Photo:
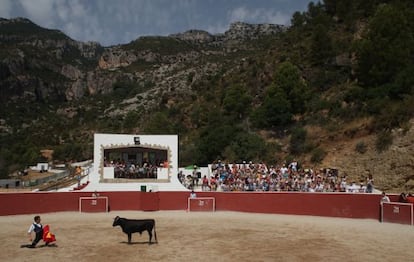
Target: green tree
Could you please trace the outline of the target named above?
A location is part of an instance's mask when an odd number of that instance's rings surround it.
[[[300,27],[304,25],[306,21],[305,15],[300,12],[296,11],[292,16],[291,21],[292,26],[295,27]]]
[[[315,27],[312,33],[310,49],[311,53],[310,54],[312,63],[316,65],[322,65],[326,63],[333,55],[333,50],[331,37],[329,35],[327,25],[319,24],[315,26]]]
[[[234,153],[235,157],[234,161],[253,160],[251,161],[262,161],[263,157],[266,153],[266,146],[264,140],[256,134],[244,133],[246,132],[239,132],[231,141],[229,147]]]
[[[291,104],[287,97],[287,96],[283,89],[274,84],[271,84],[265,93],[265,97],[263,102],[252,114],[252,121],[254,125],[260,128],[278,128],[282,127],[291,123],[293,115],[291,111]]]
[[[330,24],[331,20],[326,11],[325,6],[320,2],[316,3],[310,2],[308,5],[308,9],[306,13],[307,23],[308,24],[312,26],[315,25],[321,24],[326,26],[329,27],[328,25]]]
[[[299,69],[296,66],[289,62],[283,62],[278,67],[274,75],[274,81],[265,91],[263,103],[252,113],[252,121],[255,126],[264,128],[281,127],[290,124],[294,113],[303,113],[311,96],[310,90],[301,77]]]
[[[277,69],[274,78],[274,82],[277,87],[281,89],[287,94],[287,98],[292,106],[291,111],[294,113],[303,113],[305,110],[307,102],[311,99],[311,93],[304,80],[302,80],[299,69],[296,66],[289,62],[283,62]]]
[[[248,90],[243,86],[239,85],[235,85],[230,87],[225,91],[223,102],[223,107],[225,111],[229,114],[234,114],[238,117],[237,118],[241,119],[245,116],[245,112],[248,112],[250,108],[250,104],[252,100],[251,96],[248,94]]]
[[[64,144],[58,145],[54,147],[54,151],[53,155],[54,159],[57,159],[65,161],[72,161],[70,160],[78,161],[86,159],[84,158],[82,152],[87,148],[84,148],[82,144],[76,143],[66,143]]]
[[[200,134],[200,138],[196,143],[196,147],[198,150],[197,154],[194,156],[197,163],[202,164],[206,164],[211,163],[218,158],[222,158],[222,153],[227,146],[231,143],[237,133],[242,131],[230,123],[228,123],[224,122],[219,122],[205,127]]]
[[[38,162],[39,159],[41,155],[40,156],[40,152],[39,148],[35,147],[27,147],[27,149],[22,156],[22,160],[23,160],[27,163],[34,163]]]
[[[208,117],[209,108],[206,104],[194,103],[191,106],[191,111],[189,115],[191,122],[195,128],[197,128],[207,123],[208,121]]]
[[[406,95],[414,95],[414,63],[410,64],[412,65],[409,65],[403,69],[399,72],[398,73],[395,80],[392,84],[389,89],[390,89],[389,94],[391,98],[400,99],[404,97]]]
[[[168,117],[166,113],[162,112],[156,112],[152,116],[151,115],[149,120],[146,124],[144,130],[145,133],[152,134],[173,134],[174,132],[172,122]]]
[[[358,63],[357,74],[360,84],[367,87],[377,87],[394,81],[399,72],[403,71],[406,67],[413,63],[414,47],[414,33],[412,12],[406,11],[399,6],[387,4],[384,4],[379,6],[373,17],[370,20],[366,32],[365,37],[357,43],[357,51]]]
[[[307,11],[306,14],[308,22],[308,23],[312,23],[315,18],[319,16],[325,12],[324,7],[320,2],[319,2],[315,4],[314,2],[310,2],[308,5]]]
[[[179,162],[179,166],[187,166],[195,163],[193,162],[198,158],[194,157],[197,156],[198,152],[198,151],[194,143],[193,143],[189,141],[187,142],[179,145],[179,157],[180,155]]]

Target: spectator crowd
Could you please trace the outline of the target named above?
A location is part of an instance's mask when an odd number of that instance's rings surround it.
[[[128,162],[118,159],[119,160],[105,161],[104,164],[105,167],[114,167],[114,178],[125,178],[129,179],[146,178],[157,178],[157,166],[152,164],[144,159],[142,165],[136,164],[132,162]]]
[[[325,169],[315,170],[308,168],[300,168],[296,161],[286,164],[269,166],[263,163],[244,162],[241,164],[231,163],[222,163],[220,160],[210,165],[209,164],[211,176],[207,177],[205,174],[201,179],[200,174],[195,168],[192,175],[184,175],[179,172],[179,178],[182,184],[191,189],[200,186],[203,191],[286,191],[309,192],[349,192],[372,193],[374,189],[374,182],[371,176],[357,184],[355,181],[347,182],[347,176],[339,176],[337,169]]]

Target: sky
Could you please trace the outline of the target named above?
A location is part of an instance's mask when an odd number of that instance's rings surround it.
[[[41,27],[60,30],[73,39],[80,41],[95,41],[104,46],[128,43],[142,36],[166,36],[172,34],[180,33],[193,29],[204,30],[212,34],[223,33],[228,30],[230,24],[237,21],[255,24],[266,23],[289,25],[292,14],[296,11],[305,12],[311,0],[0,0],[0,17],[8,19],[19,17],[27,18]]]

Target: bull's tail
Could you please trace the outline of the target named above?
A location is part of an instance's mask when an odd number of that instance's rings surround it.
[[[155,220],[154,223],[154,229],[153,227],[154,233],[155,243],[158,243],[157,238],[155,227]]]

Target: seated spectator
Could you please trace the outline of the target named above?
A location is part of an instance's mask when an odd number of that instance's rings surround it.
[[[360,186],[358,190],[359,193],[365,193],[366,191],[366,185],[365,187],[363,183],[360,183]]]
[[[387,196],[385,192],[382,192],[382,197],[380,201],[381,205],[384,203],[388,203],[390,202],[390,198]]]
[[[403,192],[402,192],[399,197],[399,200],[398,201],[402,203],[407,203],[408,201],[408,200],[405,193]]]
[[[355,182],[353,181],[350,186],[349,185],[347,191],[353,193],[358,191],[358,189]]]

